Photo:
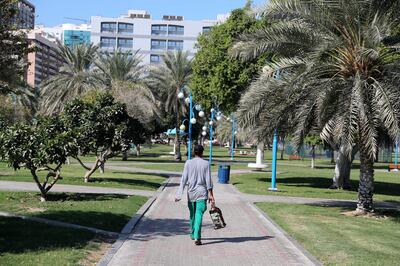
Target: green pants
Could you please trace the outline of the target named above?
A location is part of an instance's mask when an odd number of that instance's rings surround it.
[[[192,239],[201,239],[201,231],[202,221],[203,215],[207,208],[207,201],[205,200],[199,200],[195,202],[188,202],[188,206],[190,213],[190,223],[191,233],[190,235]]]

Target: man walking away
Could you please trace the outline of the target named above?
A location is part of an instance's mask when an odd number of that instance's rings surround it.
[[[188,160],[185,164],[179,188],[175,200],[176,202],[181,200],[185,186],[188,185],[187,195],[188,201],[188,205],[190,216],[191,239],[195,241],[195,245],[201,245],[201,228],[203,215],[207,208],[207,199],[211,204],[215,204],[215,201],[213,193],[213,186],[211,178],[211,172],[209,162],[203,159],[202,159],[204,148],[200,145],[196,145],[194,148],[194,152],[195,158]]]

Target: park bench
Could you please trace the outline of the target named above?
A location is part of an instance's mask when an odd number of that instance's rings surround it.
[[[302,160],[302,158],[300,156],[296,155],[291,155],[287,158],[290,160]]]
[[[395,165],[397,164],[389,164],[388,169],[389,173],[391,170],[399,170],[400,168],[400,164]]]

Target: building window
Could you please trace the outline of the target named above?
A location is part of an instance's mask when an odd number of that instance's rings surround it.
[[[184,27],[182,26],[169,25],[168,28],[168,34],[171,35],[184,35]]]
[[[179,41],[169,40],[168,43],[168,50],[182,50],[183,48],[183,41]]]
[[[167,35],[167,25],[152,25],[152,35]]]
[[[133,48],[133,39],[123,38],[119,38],[118,41],[118,48]]]
[[[166,48],[166,40],[151,40],[151,49],[154,50],[165,50]]]
[[[102,22],[101,25],[101,32],[115,33],[116,31],[116,23],[114,22]]]
[[[118,26],[118,33],[127,34],[133,34],[134,29],[133,28],[133,24],[127,23],[119,23]]]
[[[209,33],[211,31],[212,27],[203,27],[203,33]]]
[[[161,58],[160,55],[152,55],[154,54],[150,55],[150,62],[154,63],[158,63],[161,62]]]
[[[103,48],[115,48],[116,43],[116,39],[115,38],[101,37],[100,43],[100,47]]]

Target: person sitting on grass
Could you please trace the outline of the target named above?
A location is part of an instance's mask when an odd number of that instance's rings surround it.
[[[195,158],[188,160],[185,164],[178,191],[175,200],[176,202],[180,201],[185,187],[188,184],[187,196],[188,200],[188,205],[190,216],[190,227],[191,231],[190,235],[192,240],[195,240],[195,245],[201,245],[201,228],[203,215],[207,208],[207,200],[213,205],[215,205],[215,201],[213,193],[213,186],[211,178],[211,172],[209,162],[203,159],[202,158],[204,149],[202,145],[196,145],[194,148],[194,152]]]

